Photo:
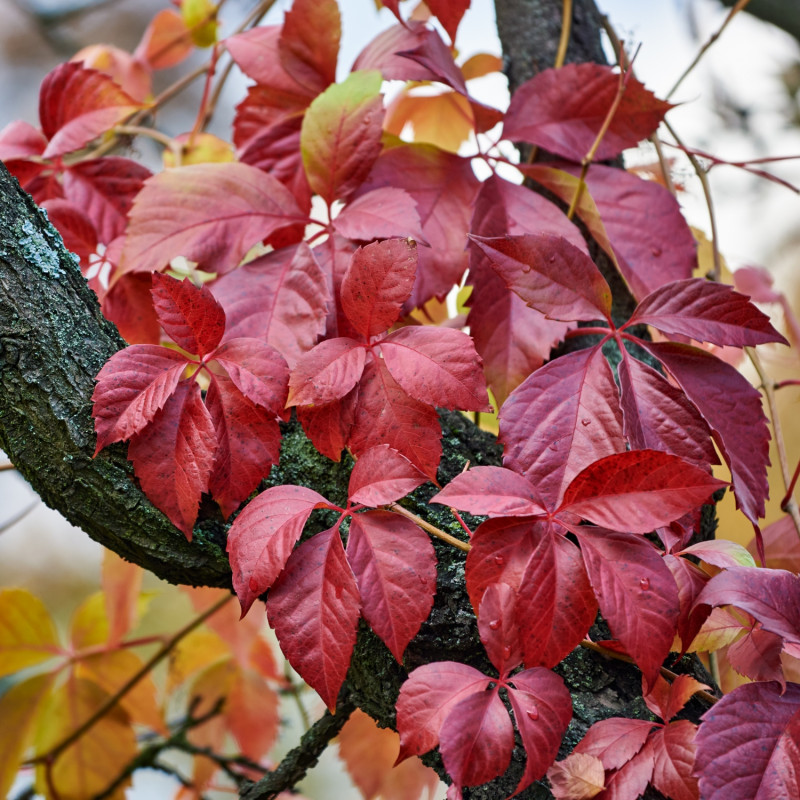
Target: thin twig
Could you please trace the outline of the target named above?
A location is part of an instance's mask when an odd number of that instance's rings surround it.
[[[559,68],[564,65],[571,32],[571,27],[573,11],[573,5],[572,0],[563,0],[561,33],[554,65],[555,68]]]
[[[432,525],[417,515],[396,503],[392,503],[385,506],[386,509],[405,517],[413,522],[431,535],[442,540],[467,553],[471,548],[470,544],[462,541]]]
[[[40,500],[37,496],[35,500],[11,517],[4,521],[0,526],[0,534],[5,532],[19,522],[39,505]]]
[[[748,5],[751,0],[739,0],[728,14],[726,18],[718,30],[714,32],[704,45],[700,49],[691,63],[680,76],[666,96],[665,100],[669,100],[684,80],[693,70],[707,51],[716,41],[721,35],[734,16]]]

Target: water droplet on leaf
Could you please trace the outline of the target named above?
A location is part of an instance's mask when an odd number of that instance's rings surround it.
[[[582,420],[581,418],[581,424],[585,427],[591,424],[591,420],[587,418],[583,418]]]
[[[650,582],[649,578],[645,577],[644,577],[640,579],[640,586],[642,590],[649,590],[650,586]]]
[[[538,720],[539,716],[538,709],[534,706],[526,711],[527,716],[534,721]]]
[[[497,565],[501,566],[505,564],[505,557],[499,554],[494,556],[494,560]]]
[[[500,621],[496,619],[492,620],[488,623],[490,629],[493,630],[497,630],[500,626]]]

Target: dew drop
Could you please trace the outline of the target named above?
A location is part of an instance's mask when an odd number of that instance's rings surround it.
[[[554,263],[556,260],[556,256],[555,254],[551,254],[548,259],[550,263]]]
[[[511,653],[511,648],[508,644],[503,647],[503,656],[506,660],[510,657]]]
[[[642,590],[649,590],[650,586],[650,582],[649,578],[645,577],[644,577],[640,579],[640,586]]]
[[[583,418],[582,420],[581,418],[581,424],[585,427],[591,424],[591,420],[587,418]]]
[[[662,253],[662,249],[659,247],[652,247],[651,249],[651,253],[653,257],[660,257]]]
[[[538,709],[534,706],[526,711],[527,716],[534,721],[538,720],[539,716]]]
[[[506,560],[504,556],[498,554],[494,556],[494,560],[497,565],[500,566],[504,565]]]
[[[557,442],[553,442],[549,445],[549,449],[556,451],[558,448]]]
[[[527,264],[523,264],[522,268],[522,272],[526,274],[531,272],[532,267],[531,266]]]
[[[500,621],[496,619],[492,620],[488,623],[490,629],[493,630],[497,630],[500,626]]]

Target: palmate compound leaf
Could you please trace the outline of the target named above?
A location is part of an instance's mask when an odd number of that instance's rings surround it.
[[[765,500],[768,496],[767,469],[769,462],[769,434],[766,417],[763,412],[760,393],[734,368],[710,354],[697,348],[677,343],[650,343],[642,341],[642,345],[665,366],[708,425],[731,471],[733,488],[737,505],[754,524],[765,512]]]
[[[747,297],[735,291],[732,287],[701,279],[692,278],[667,284],[657,289],[642,300],[627,325],[643,323],[651,325],[666,334],[676,334],[722,346],[727,345],[742,347],[772,342],[789,343],[770,324],[769,317],[754,306]]]
[[[39,100],[39,114],[43,132],[49,141],[43,154],[44,158],[52,158],[78,149],[124,120],[143,106],[125,92],[110,76],[97,70],[87,68],[76,62],[66,62],[58,66],[47,75],[41,85]]]
[[[645,539],[636,535],[583,526],[574,526],[573,531],[578,538],[585,566],[598,600],[600,609],[612,632],[639,666],[648,685],[653,686],[674,639],[680,609],[676,582],[657,550]]]
[[[291,193],[275,178],[248,164],[234,162],[198,164],[169,169],[155,175],[146,181],[130,212],[128,229],[120,267],[124,271],[161,271],[174,257],[183,256],[211,272],[225,273],[237,266],[249,249],[284,228],[306,221]]]
[[[363,616],[400,663],[406,648],[430,613],[436,588],[436,555],[429,538],[418,526],[406,519],[385,510],[352,515],[346,551],[347,559],[354,573],[361,599]]]
[[[707,471],[689,463],[676,456],[656,450],[635,450],[608,456],[593,463],[576,476],[567,488],[559,511],[575,514],[598,525],[615,530],[646,533],[669,523],[707,501],[713,492],[728,484],[711,476]]]
[[[611,302],[611,290],[594,262],[580,249],[563,237],[544,233],[490,238],[471,236],[470,240],[484,252],[492,266],[510,289],[520,296],[528,305],[545,314],[548,318],[566,321],[590,321],[610,318]]]
[[[535,486],[547,508],[556,509],[566,487],[579,472],[598,459],[625,450],[616,384],[607,361],[597,347],[571,353],[549,362],[526,379],[509,397],[500,412],[500,439],[505,445],[504,465],[524,475]]]
[[[775,798],[793,798],[800,795],[800,693],[800,685],[792,683],[787,684],[785,692],[781,693],[779,683],[770,682],[747,684],[736,688],[717,702],[704,716],[696,737],[697,752],[695,766],[703,800],[771,800]]]
[[[317,691],[329,709],[335,711],[337,696],[348,669],[355,641],[361,606],[357,583],[346,557],[338,529],[332,529],[314,536],[292,552],[281,575],[271,588],[267,602],[267,613],[270,624],[275,630],[282,650],[293,667],[309,685]]]
[[[228,534],[227,547],[233,574],[233,586],[242,607],[242,615],[246,614],[255,599],[272,586],[283,568],[303,530],[305,524],[314,509],[331,507],[328,501],[319,493],[301,486],[286,485],[268,488],[249,503],[234,521]]]
[[[514,141],[522,140],[579,163],[590,149],[602,127],[619,89],[620,76],[609,67],[589,62],[544,70],[521,86],[514,94],[504,121],[504,136]],[[671,105],[658,99],[633,77],[628,74],[621,101],[601,141],[595,157],[598,161],[613,158],[627,148],[632,147],[655,131]]]

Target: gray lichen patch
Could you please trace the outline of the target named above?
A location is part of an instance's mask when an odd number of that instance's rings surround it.
[[[64,277],[66,273],[62,266],[57,252],[39,229],[33,223],[30,219],[24,219],[20,225],[21,233],[18,238],[18,243],[26,262],[31,265],[39,268],[47,276],[57,278]]]

